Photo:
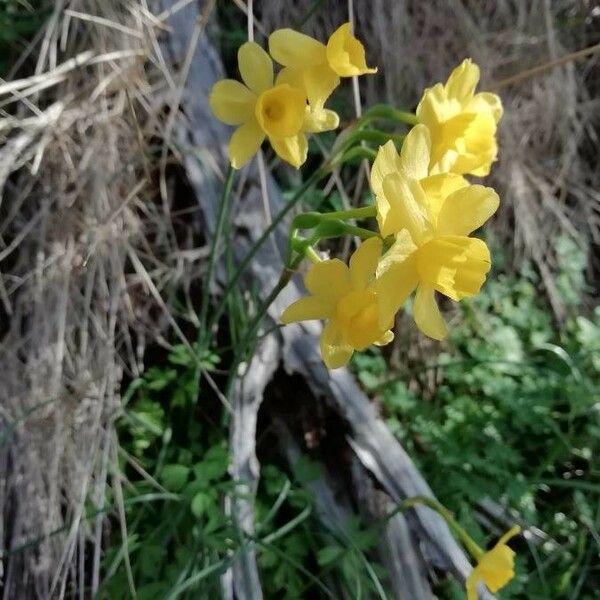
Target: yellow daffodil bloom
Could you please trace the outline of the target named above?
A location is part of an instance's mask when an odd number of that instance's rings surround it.
[[[484,582],[491,592],[495,593],[507,584],[514,576],[514,562],[515,552],[506,545],[507,541],[520,533],[520,526],[515,526],[506,533],[491,550],[485,553],[478,562],[477,566],[473,569],[466,582],[467,596],[467,600],[477,600],[477,586],[479,582]]]
[[[345,23],[331,35],[326,45],[309,36],[288,28],[277,30],[269,36],[269,51],[274,60],[285,67],[281,73],[288,81],[292,80],[305,91],[312,109],[322,109],[325,102],[339,84],[341,77],[351,77],[376,72],[377,68],[369,68],[366,63],[364,46],[352,34],[350,23]]]
[[[209,103],[215,116],[226,124],[238,126],[229,143],[229,157],[233,167],[239,170],[258,150],[266,136],[278,156],[298,169],[306,160],[308,145],[304,129],[307,113],[306,96],[302,90],[287,83],[274,83],[273,64],[268,54],[255,42],[247,42],[240,47],[238,53],[238,65],[244,84],[232,79],[221,80],[214,85],[209,96]]]
[[[480,75],[479,67],[467,58],[453,71],[445,84],[439,83],[427,89],[418,105],[416,113],[418,120],[429,128],[431,141],[430,174],[449,172],[482,176],[487,175],[497,155],[496,129],[503,112],[501,101],[496,94],[485,92],[475,94],[475,89],[479,81]]]
[[[436,302],[435,290],[456,301],[475,295],[480,289],[491,266],[489,249],[483,241],[467,236],[487,221],[498,208],[499,198],[493,189],[477,185],[465,185],[465,180],[452,174],[428,176],[431,148],[429,130],[423,125],[416,125],[407,136],[400,156],[388,145],[380,148],[372,173],[371,184],[376,196],[377,216],[382,236],[395,235],[395,241],[378,265],[376,287],[380,309],[380,326],[389,322],[409,295],[416,289],[413,313],[416,324],[426,335],[439,340],[447,336],[447,329]]]
[[[381,254],[382,244],[380,238],[369,238],[355,251],[350,259],[349,267],[338,259],[325,260],[312,265],[305,278],[305,285],[311,295],[295,302],[286,309],[280,319],[286,324],[304,320],[322,319],[327,320],[320,339],[321,353],[326,366],[331,369],[342,367],[350,360],[354,350],[362,350],[372,344],[384,345],[393,340],[393,334],[389,329],[392,324],[391,320],[381,327],[376,288],[374,284],[375,272]]]

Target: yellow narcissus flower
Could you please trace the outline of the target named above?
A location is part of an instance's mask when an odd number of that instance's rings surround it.
[[[339,78],[355,76],[377,72],[376,68],[369,68],[366,63],[364,46],[352,35],[350,23],[345,23],[330,36],[327,46],[311,37],[288,28],[277,30],[269,36],[269,51],[274,60],[285,67],[281,74],[287,81],[292,80],[305,91],[312,110],[322,109],[325,102],[340,82]]]
[[[431,148],[428,129],[423,125],[416,125],[407,136],[400,156],[388,146],[381,147],[374,165],[371,183],[376,196],[377,216],[382,236],[395,235],[395,241],[380,261],[377,270],[376,290],[380,307],[380,325],[388,323],[410,294],[416,289],[413,313],[416,324],[426,335],[439,340],[447,336],[447,329],[436,302],[435,290],[456,301],[472,296],[479,292],[491,265],[489,249],[483,241],[467,236],[486,222],[498,208],[499,198],[493,189],[478,185],[465,185],[466,181],[451,174],[428,176]]]
[[[506,533],[491,550],[485,553],[478,562],[477,566],[473,569],[466,582],[467,596],[467,600],[477,600],[477,586],[479,582],[484,582],[491,592],[495,593],[507,584],[514,576],[514,562],[515,552],[505,544],[506,542],[520,533],[520,526],[515,526]]]
[[[238,53],[238,65],[244,84],[232,79],[221,80],[214,85],[209,96],[209,104],[215,116],[226,124],[238,126],[229,143],[229,157],[233,167],[239,170],[258,150],[266,136],[278,156],[298,169],[306,160],[308,144],[303,130],[306,116],[306,98],[303,91],[286,83],[277,82],[274,86],[272,60],[260,46],[253,42],[247,42],[240,47]]]
[[[432,148],[430,162],[430,174],[447,172],[484,176],[488,174],[492,163],[497,159],[496,127],[503,113],[501,101],[496,94],[485,92],[474,94],[480,77],[479,67],[469,59],[465,59],[452,73],[445,84],[439,83],[425,90],[416,112],[418,120],[429,128]]]
[[[381,254],[382,244],[380,238],[369,238],[355,251],[350,259],[349,267],[338,259],[325,260],[312,265],[305,278],[305,285],[311,295],[295,302],[283,312],[281,319],[284,324],[305,320],[321,319],[328,320],[322,332],[320,343],[321,353],[326,366],[331,369],[344,366],[350,359],[354,350],[362,350],[372,344],[384,345],[392,341],[394,335],[389,329],[392,324],[391,319],[381,327],[376,288],[374,284],[375,272]]]

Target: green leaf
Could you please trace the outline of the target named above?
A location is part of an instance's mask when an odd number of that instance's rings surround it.
[[[211,506],[212,502],[212,498],[207,494],[203,492],[199,492],[193,497],[191,504],[191,510],[194,515],[199,518],[208,511]]]
[[[345,553],[345,549],[339,546],[335,545],[330,545],[332,546],[327,546],[318,551],[317,558],[318,564],[321,566],[326,566],[339,560]]]
[[[190,471],[189,467],[178,464],[167,464],[162,470],[160,479],[164,487],[170,491],[174,492],[178,492],[184,487],[187,482],[188,475]]]

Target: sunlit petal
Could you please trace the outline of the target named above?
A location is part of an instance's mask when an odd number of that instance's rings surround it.
[[[400,158],[393,141],[389,140],[384,145],[380,146],[372,166],[370,182],[374,194],[378,195],[383,193],[383,179],[388,175],[392,173],[399,172],[400,168]]]
[[[281,321],[285,324],[305,320],[324,319],[332,316],[335,307],[319,298],[311,296],[299,299],[288,307],[286,309],[281,316]]]
[[[478,293],[491,267],[491,261],[488,246],[481,240],[464,236],[446,235],[436,237],[418,249],[415,254],[417,269],[421,282],[456,301],[472,296]]]
[[[366,63],[365,51],[363,45],[352,34],[350,23],[346,23],[341,26],[330,36],[326,49],[327,60],[331,68],[340,76],[345,77],[358,76],[364,74],[377,72],[377,68],[369,68]]]
[[[385,205],[377,199],[378,216],[381,232],[384,237],[392,233],[396,233],[406,228],[417,245],[430,233],[431,228],[426,216],[427,199],[420,185],[417,181],[407,178],[399,174],[393,173],[383,179],[383,189],[385,198],[389,204],[389,211],[385,214]]]
[[[308,151],[308,144],[307,139],[303,132],[293,136],[278,138],[268,138],[277,155],[283,160],[298,169],[306,160]]]
[[[303,130],[308,133],[317,133],[334,130],[339,126],[339,116],[334,110],[313,108],[307,106],[306,109]]]
[[[246,164],[251,157],[257,152],[265,136],[262,130],[254,118],[239,127],[232,136],[228,148],[231,164],[235,169],[239,169]]]
[[[335,304],[341,296],[349,292],[351,288],[350,273],[346,264],[338,259],[330,259],[312,265],[305,278],[305,286],[312,295],[321,299],[326,303]]]
[[[435,297],[434,290],[423,284],[418,286],[413,306],[413,316],[416,324],[421,331],[426,335],[437,340],[443,340],[447,335],[447,328],[439,309]]]
[[[243,84],[235,80],[230,79],[226,79],[217,82],[213,87],[209,96],[209,104],[212,111],[217,118],[228,125],[238,125],[243,123],[253,117],[254,107],[256,100],[256,96]]]
[[[469,182],[465,178],[460,175],[449,173],[443,173],[435,175],[431,175],[419,181],[427,199],[427,212],[429,220],[435,228],[438,221],[438,216],[442,206],[448,196],[457,190],[468,186]]]
[[[340,368],[346,365],[350,359],[353,353],[353,348],[343,340],[342,332],[336,320],[332,318],[325,326],[321,335],[320,342],[320,347],[323,360],[326,366],[330,369]]]
[[[285,28],[274,31],[269,38],[269,52],[275,61],[284,66],[305,68],[306,67],[315,66],[326,62],[326,49],[325,45],[306,35],[289,28]]]
[[[400,157],[400,163],[403,170],[407,176],[418,180],[427,177],[431,151],[431,142],[428,128],[422,124],[418,124],[408,133],[401,148]]]
[[[418,284],[418,277],[413,260],[409,259],[399,263],[388,269],[375,281],[374,288],[377,292],[377,297],[379,309],[379,325],[382,330],[388,329],[393,322],[395,315]]]
[[[258,95],[273,85],[273,63],[267,52],[254,42],[246,42],[238,49],[238,63],[240,72],[243,80],[251,91]]]
[[[445,234],[456,235],[467,235],[479,228],[495,213],[499,205],[499,196],[492,188],[479,185],[472,185],[458,190],[448,196],[443,203],[438,216],[438,222],[437,233],[441,235]]]
[[[353,289],[358,290],[365,289],[374,278],[379,258],[381,254],[382,242],[380,238],[370,238],[362,243],[356,251],[351,256],[349,265],[351,284]]]
[[[469,59],[465,59],[460,65],[453,70],[445,85],[446,92],[449,98],[458,100],[462,104],[466,103],[473,97],[475,89],[479,81],[480,75],[479,67]]]

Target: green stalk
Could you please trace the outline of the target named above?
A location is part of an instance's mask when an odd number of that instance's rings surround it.
[[[357,121],[356,126],[361,127],[376,119],[383,119],[390,120],[413,126],[419,123],[418,119],[414,113],[398,110],[387,104],[379,104],[373,106],[366,110],[362,117]]]
[[[420,504],[424,505],[438,513],[445,521],[454,535],[461,541],[475,560],[479,561],[485,553],[483,549],[478,546],[465,529],[461,527],[451,514],[449,510],[436,500],[432,498],[424,496],[416,496],[403,501],[383,519],[383,524],[398,513],[403,512]]]
[[[210,300],[210,288],[214,269],[216,261],[217,249],[220,238],[222,234],[226,218],[229,212],[231,193],[235,171],[230,164],[226,175],[218,211],[216,227],[211,243],[208,265],[204,283],[201,308],[199,320],[198,342],[200,343],[208,332],[206,328],[206,322]]]
[[[344,224],[344,231],[349,235],[353,235],[358,237],[364,240],[374,237],[379,237],[379,234],[373,231],[364,228],[351,225],[347,224]]]
[[[321,218],[324,220],[333,219],[345,220],[350,219],[362,219],[375,217],[377,213],[377,210],[375,206],[368,206],[346,210],[330,212],[321,214]]]
[[[322,178],[328,174],[328,168],[324,165],[310,176],[295,193],[288,203],[278,214],[273,220],[270,226],[266,229],[241,262],[233,276],[226,285],[222,295],[222,301],[213,313],[208,326],[210,331],[224,312],[225,301],[236,287],[241,277],[262,246],[279,225],[285,216],[292,210],[307,191]]]

